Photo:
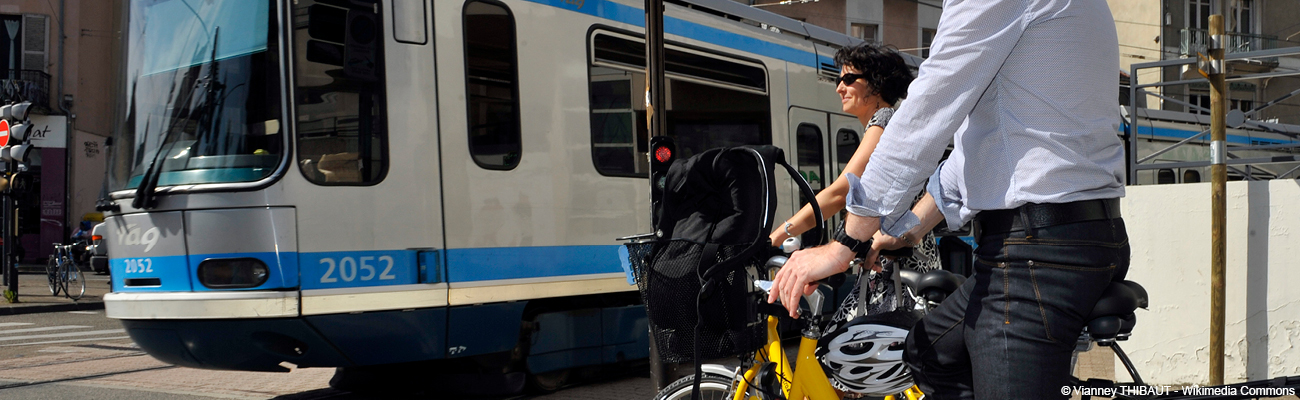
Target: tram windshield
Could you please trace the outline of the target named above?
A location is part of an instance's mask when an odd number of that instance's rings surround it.
[[[116,135],[110,185],[114,190],[133,189],[141,184],[165,186],[259,181],[271,175],[285,155],[282,125],[276,14],[272,1],[226,0],[132,0],[130,7],[126,51],[123,121]]]

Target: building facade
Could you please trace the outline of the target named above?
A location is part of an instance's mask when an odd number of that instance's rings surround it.
[[[1219,0],[1108,0],[1119,32],[1122,71],[1127,72],[1133,63],[1190,58],[1207,53],[1209,15],[1220,12]],[[1228,2],[1228,12],[1225,18],[1225,50],[1230,59],[1234,53],[1241,53],[1300,46],[1300,3],[1292,0],[1221,0]],[[1230,79],[1235,75],[1300,71],[1300,57],[1261,57],[1229,63],[1229,108],[1248,112],[1300,89],[1300,80],[1296,76],[1237,80]],[[1149,96],[1144,99],[1151,108],[1192,113],[1209,114],[1195,106],[1209,107],[1209,88],[1207,83],[1190,83],[1150,89],[1166,98]],[[1260,109],[1252,119],[1283,124],[1300,124],[1300,98],[1291,97],[1266,108]],[[1196,72],[1187,67],[1168,67],[1141,71],[1137,79],[1140,83],[1171,82],[1198,78]]]
[[[893,46],[905,52],[924,57],[928,55],[928,47],[936,32],[942,7],[940,0],[819,0],[814,2],[782,4],[776,0],[734,0],[739,2],[835,31],[844,33],[867,40]]]
[[[106,162],[105,138],[111,135],[115,123],[116,91],[115,85],[120,51],[121,0],[6,0],[0,3],[0,83],[0,102],[31,101],[34,105],[31,119],[35,126],[31,136],[38,150],[33,152],[27,173],[32,176],[34,185],[29,193],[16,196],[18,241],[28,262],[41,260],[52,251],[52,243],[63,243],[83,218],[92,213],[103,181]]]

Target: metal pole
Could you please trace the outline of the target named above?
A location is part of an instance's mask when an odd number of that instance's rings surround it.
[[[4,198],[0,202],[3,208],[2,212],[3,226],[0,231],[3,236],[3,264],[5,272],[6,283],[5,298],[9,303],[18,303],[19,285],[17,266],[13,259],[13,254],[16,247],[15,239],[16,223],[12,193],[13,180],[16,170],[15,163],[5,161],[6,173],[10,180],[8,191],[0,196]]]
[[[646,69],[647,111],[647,126],[651,137],[666,135],[663,114],[667,109],[662,109],[666,103],[666,85],[664,59],[664,53],[663,4],[662,0],[646,0],[646,53],[647,65]]]
[[[664,71],[663,18],[664,9],[662,0],[645,0],[646,24],[645,34],[646,44],[646,120],[649,137],[666,136],[664,120],[666,84]],[[661,361],[652,329],[650,333],[650,370],[651,380],[657,391],[664,389],[671,381],[670,365]]]
[[[1226,252],[1225,232],[1226,224],[1226,132],[1225,120],[1227,99],[1226,94],[1224,51],[1224,22],[1223,13],[1209,16],[1210,47],[1209,52],[1210,70],[1207,75],[1211,89],[1211,138],[1212,222],[1210,324],[1209,385],[1222,385],[1224,380],[1224,355]]]

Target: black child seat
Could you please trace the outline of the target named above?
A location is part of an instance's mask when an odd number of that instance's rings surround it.
[[[775,250],[769,243],[777,201],[774,171],[777,164],[784,167],[808,199],[815,199],[812,190],[795,169],[786,162],[784,152],[773,145],[711,149],[685,159],[673,160],[664,176],[662,201],[656,202],[656,237],[651,242],[628,244],[632,268],[650,320],[650,329],[662,362],[671,363],[695,362],[698,373],[700,361],[744,354],[755,351],[765,343],[765,300],[751,283],[767,272],[762,267]],[[816,217],[821,220],[821,211],[812,200]],[[824,224],[818,232],[824,237]]]

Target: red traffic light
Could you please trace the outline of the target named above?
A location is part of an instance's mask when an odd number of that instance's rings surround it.
[[[668,147],[664,146],[659,146],[655,151],[655,159],[659,162],[664,163],[670,161],[672,158],[672,151]]]

